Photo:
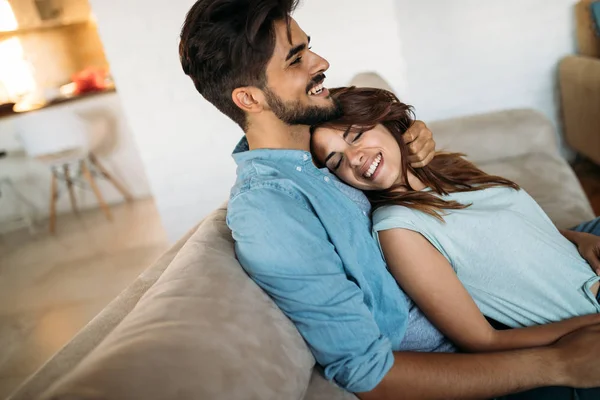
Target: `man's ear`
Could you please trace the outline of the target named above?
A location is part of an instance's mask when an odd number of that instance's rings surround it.
[[[247,113],[257,113],[263,111],[263,105],[261,99],[263,98],[262,93],[258,88],[254,87],[240,87],[233,90],[232,95],[232,99],[235,104],[242,110]]]

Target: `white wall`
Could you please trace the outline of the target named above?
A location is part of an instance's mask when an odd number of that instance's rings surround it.
[[[376,71],[386,79],[397,92],[406,92],[406,66],[404,62],[401,39],[399,35],[400,29],[396,15],[395,0],[370,0],[367,7],[365,0],[303,0],[294,16],[303,30],[311,37],[312,49],[331,63],[326,82],[327,87],[345,86],[358,72]]]
[[[313,39],[313,49],[331,62],[327,85],[331,87],[345,84],[358,72],[375,70],[384,76],[404,100],[416,106],[417,114],[421,119],[432,120],[513,107],[532,107],[542,111],[556,123],[555,88],[555,71],[559,58],[574,51],[573,0],[505,0],[496,2],[476,0],[370,0],[304,0],[295,16],[301,26]],[[179,29],[194,0],[90,0],[110,64],[165,227],[171,240],[175,240],[226,199],[235,178],[235,166],[229,154],[243,133],[236,126],[201,97],[181,70],[177,52]]]
[[[189,78],[184,75],[179,64],[177,51],[179,30],[186,14],[194,0],[89,0],[97,19],[101,38],[120,93],[125,111],[134,134],[163,223],[170,240],[175,240],[226,199],[235,178],[235,165],[229,154],[242,134],[238,127],[219,112],[196,92]],[[299,24],[314,40],[313,49],[332,62],[327,86],[343,85],[356,73],[366,70],[376,69],[392,82],[396,89],[403,90],[403,68],[393,0],[372,0],[366,8],[364,0],[304,0],[303,5],[296,15]]]
[[[416,107],[417,116],[425,120],[433,120],[514,107],[530,107],[540,110],[557,124],[557,112],[555,91],[557,64],[560,58],[575,51],[574,0],[504,0],[500,1],[460,0],[445,1],[435,0],[396,0],[398,17],[408,80],[408,91],[402,98]]]

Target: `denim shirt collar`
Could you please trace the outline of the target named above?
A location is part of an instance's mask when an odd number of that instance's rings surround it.
[[[241,163],[257,159],[279,161],[290,161],[297,162],[298,159],[305,163],[312,162],[312,158],[311,153],[303,150],[279,149],[262,149],[250,150],[246,136],[243,136],[234,149],[232,156],[237,164],[240,165]]]
[[[238,166],[246,162],[254,160],[266,160],[277,161],[279,165],[286,165],[285,169],[297,168],[298,163],[305,166],[312,163],[312,155],[308,152],[302,150],[268,149],[259,149],[250,151],[245,135],[239,142],[235,148],[232,155],[235,161]],[[342,193],[348,197],[360,208],[364,215],[369,215],[371,210],[371,205],[363,192],[353,187],[347,185],[340,180],[326,168],[319,169],[322,175],[333,181],[336,186]]]

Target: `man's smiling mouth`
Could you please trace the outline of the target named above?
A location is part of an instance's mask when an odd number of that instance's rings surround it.
[[[308,92],[309,95],[317,95],[321,93],[324,89],[323,85],[322,83],[317,85],[310,90]]]
[[[324,81],[326,77],[324,74],[320,74],[313,79],[312,85],[313,86],[308,89],[307,90],[307,94],[310,96],[317,96],[321,95],[325,92],[327,92],[327,90],[323,85]]]

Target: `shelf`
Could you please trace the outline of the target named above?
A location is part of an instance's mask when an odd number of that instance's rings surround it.
[[[65,27],[83,24],[89,23],[90,19],[83,19],[85,20],[61,21],[51,21],[43,23],[33,27],[25,27],[10,31],[0,31],[0,39],[7,37],[26,34],[33,33]]]

